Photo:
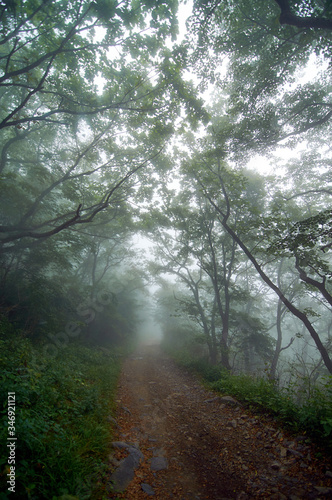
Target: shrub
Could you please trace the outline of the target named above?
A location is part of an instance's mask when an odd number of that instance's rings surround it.
[[[236,397],[241,401],[247,404],[263,411],[267,411],[289,429],[295,432],[305,433],[327,449],[331,453],[332,447],[332,377],[328,378],[322,388],[316,388],[313,392],[313,396],[308,400],[301,404],[296,404],[297,390],[296,385],[282,390],[278,389],[273,383],[263,378],[256,378],[245,375],[236,375],[225,374],[217,381],[211,384],[212,388],[220,392],[230,394]]]
[[[192,359],[186,352],[172,354],[176,362],[201,376],[206,383],[213,389],[224,394],[232,395],[249,407],[269,414],[293,432],[300,432],[313,439],[330,453],[332,453],[332,376],[324,378],[319,383],[311,392],[310,398],[304,399],[302,403],[298,403],[298,396],[299,390],[303,390],[303,380],[299,380],[288,387],[280,390],[274,383],[263,377],[255,377],[243,374],[239,375],[233,375],[219,367],[209,365],[206,361],[199,359]]]
[[[15,392],[16,402],[15,422],[17,441],[16,486],[16,497],[33,499],[46,498],[55,498],[64,494],[77,495],[80,499],[91,498],[98,471],[103,468],[103,463],[108,453],[111,439],[111,427],[106,417],[112,413],[114,396],[119,370],[119,362],[108,349],[89,348],[73,343],[62,349],[56,357],[43,358],[42,349],[34,347],[27,339],[16,337],[9,340],[0,340],[1,355],[0,396],[1,403],[0,422],[0,442],[7,442],[7,392]],[[0,460],[0,480],[1,490],[5,491],[7,487],[8,456],[4,455]]]

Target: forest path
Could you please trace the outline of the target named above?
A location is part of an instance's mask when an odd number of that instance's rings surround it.
[[[289,437],[272,423],[246,411],[243,406],[231,398],[223,398],[206,389],[192,376],[179,367],[156,346],[146,346],[125,361],[119,385],[117,399],[117,425],[116,438],[119,442],[112,457],[113,464],[118,466],[126,457],[133,467],[129,485],[123,493],[109,494],[109,498],[118,498],[130,500],[152,498],[163,500],[172,499],[190,500],[201,499],[223,500],[228,499],[315,499],[332,498],[332,483],[331,464],[314,459],[313,450],[299,439]]]

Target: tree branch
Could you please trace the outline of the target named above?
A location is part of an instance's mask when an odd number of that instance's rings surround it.
[[[328,291],[325,287],[325,277],[324,277],[322,282],[320,282],[309,277],[305,271],[305,270],[300,267],[299,257],[296,254],[295,257],[296,261],[295,266],[299,274],[301,280],[310,285],[318,289],[331,306],[332,304],[332,297]]]
[[[18,233],[2,239],[1,243],[4,244],[16,241],[23,238],[44,239],[48,238],[66,229],[78,224],[85,224],[93,221],[98,213],[106,209],[109,205],[114,193],[118,191],[127,180],[131,178],[134,174],[145,166],[149,162],[156,158],[160,154],[162,149],[160,149],[152,156],[148,158],[130,171],[118,181],[102,199],[99,203],[86,209],[82,210],[82,204],[79,205],[74,215],[61,224],[50,230],[42,232],[36,232],[30,229],[13,228],[12,230],[20,231]],[[59,219],[66,217],[63,214]],[[82,215],[84,211],[86,215]]]
[[[320,188],[322,189],[314,189],[298,193],[295,194],[289,197],[285,197],[283,198],[287,201],[289,201],[297,197],[303,196],[309,194],[315,194],[320,193],[332,195],[332,190],[328,189]]]
[[[278,286],[272,282],[249,249],[238,235],[233,230],[228,224],[225,218],[225,213],[220,208],[216,202],[214,201],[204,185],[199,179],[197,179],[204,192],[205,196],[221,217],[219,219],[224,228],[230,235],[242,250],[252,263],[260,276],[267,285],[273,290],[288,309],[289,311],[303,323],[309,332],[315,343],[320,353],[329,372],[332,373],[332,361],[316,330],[304,312],[300,311],[295,305],[288,300]]]
[[[281,12],[280,16],[279,21],[281,25],[287,24],[299,28],[304,28],[323,29],[332,30],[332,20],[327,18],[319,17],[301,17],[296,15],[292,13],[288,0],[275,0],[280,8]]]

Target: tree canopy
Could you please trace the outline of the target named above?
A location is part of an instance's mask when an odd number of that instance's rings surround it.
[[[136,345],[142,330],[162,330],[164,348],[194,363],[224,389],[234,376],[243,393],[258,378],[268,393],[255,399],[272,402],[273,412],[282,400],[283,419],[289,423],[289,415],[300,415],[318,435],[331,438],[332,426],[330,397],[332,366],[332,251],[331,102],[332,0],[195,0],[191,3],[174,0],[2,0],[0,6],[0,343],[5,350],[1,360],[1,436],[7,429],[7,392],[17,388],[20,400],[18,476],[22,479],[20,497],[59,498],[82,491],[73,482],[79,476],[72,465],[74,443],[77,464],[85,463],[87,471],[103,462],[96,450],[109,446],[99,425],[110,428],[108,398],[112,398],[121,357]],[[59,459],[57,445],[67,457],[54,474]],[[182,36],[183,29],[184,7],[192,9]],[[295,404],[306,402],[300,412],[288,413]],[[310,397],[318,394],[314,419]],[[246,373],[251,384],[241,386]],[[288,397],[279,397],[284,389]]]
[[[15,1],[1,3],[0,80],[0,185],[1,193],[0,250],[2,270],[1,310],[21,328],[42,336],[58,309],[46,306],[52,295],[65,303],[64,316],[73,314],[75,300],[84,304],[79,310],[98,310],[97,299],[107,292],[112,299],[100,317],[99,342],[108,313],[112,317],[114,338],[119,338],[121,329],[133,328],[135,299],[129,291],[127,299],[114,289],[127,282],[127,267],[134,266],[138,290],[154,278],[165,288],[165,277],[178,281],[182,293],[175,294],[179,309],[205,342],[211,360],[233,370],[240,363],[248,371],[251,363],[275,363],[287,345],[292,350],[303,334],[294,330],[304,328],[309,331],[327,368],[331,372],[331,219],[331,160],[329,145],[332,113],[330,97],[331,3],[327,1],[230,2],[225,0],[194,1],[185,39],[178,40],[178,2],[92,1],[51,2]],[[156,247],[156,255],[137,272],[136,256],[131,247],[131,237],[136,234],[147,235]],[[120,312],[128,298],[133,316],[126,327]],[[282,321],[287,324],[292,334],[281,344]],[[265,301],[268,314],[259,313],[258,303]],[[265,162],[268,176],[255,168]],[[92,334],[85,320],[87,338]]]

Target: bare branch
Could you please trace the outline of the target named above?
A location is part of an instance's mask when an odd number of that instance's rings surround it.
[[[314,189],[298,193],[295,194],[289,197],[284,197],[285,200],[288,201],[298,197],[304,196],[308,194],[327,194],[332,195],[332,190],[328,189],[320,188],[322,189]]]

